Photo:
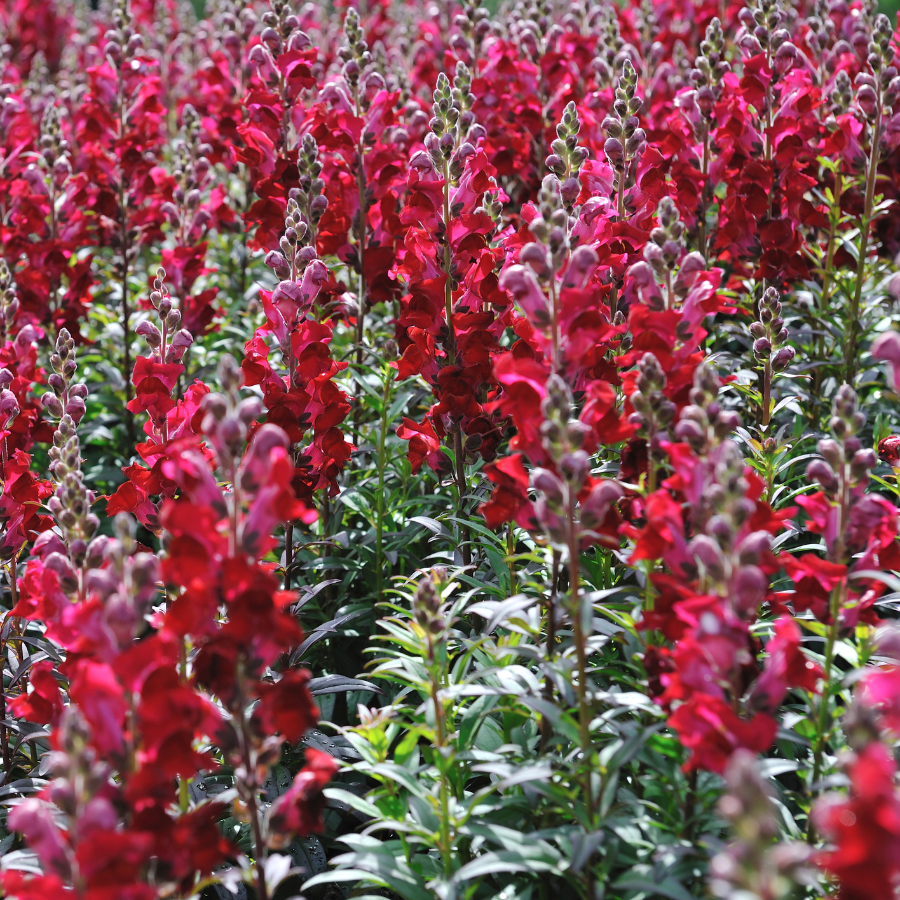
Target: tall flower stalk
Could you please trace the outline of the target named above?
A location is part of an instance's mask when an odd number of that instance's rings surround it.
[[[626,60],[616,84],[613,110],[603,121],[603,128],[607,138],[603,149],[616,174],[616,203],[620,221],[626,217],[626,191],[632,168],[646,147],[646,134],[640,126],[638,115],[644,102],[637,94],[638,76],[630,60]]]
[[[772,411],[772,384],[775,375],[782,372],[789,366],[795,355],[794,349],[786,344],[789,335],[782,316],[782,307],[777,290],[771,287],[766,289],[759,303],[758,320],[750,325],[750,334],[754,338],[753,351],[755,359],[762,365],[761,378],[761,414],[760,423],[763,430],[767,430],[770,424]]]
[[[817,450],[822,457],[808,465],[807,475],[820,485],[827,507],[827,528],[821,523],[816,526],[824,532],[827,560],[836,567],[835,583],[829,594],[826,621],[824,659],[824,686],[815,721],[815,734],[812,744],[813,756],[809,788],[811,793],[818,791],[824,768],[824,759],[831,733],[831,702],[836,685],[834,664],[836,644],[844,622],[850,600],[847,570],[854,553],[859,551],[861,537],[855,526],[859,517],[871,502],[865,493],[870,473],[876,462],[874,452],[863,445],[859,435],[865,426],[866,414],[859,407],[857,395],[848,385],[843,385],[836,395],[829,424],[834,438],[820,439]],[[815,833],[810,823],[810,837]]]
[[[852,386],[857,373],[859,340],[862,329],[860,321],[861,303],[867,268],[872,225],[875,217],[875,196],[878,168],[882,153],[882,143],[885,120],[900,93],[900,82],[897,77],[897,70],[893,63],[896,51],[892,45],[893,31],[886,15],[880,14],[875,18],[866,61],[869,71],[863,71],[856,78],[856,101],[866,132],[868,151],[865,166],[865,184],[864,203],[859,225],[858,247],[856,252],[857,272],[847,310],[847,335],[844,360],[844,380]]]
[[[366,159],[367,148],[365,128],[362,128],[355,150],[355,166],[358,207],[356,222],[356,255],[355,262],[358,274],[356,329],[356,364],[359,368],[363,363],[366,315],[369,302],[366,275],[366,245],[368,238],[368,213]],[[340,55],[343,61],[342,74],[351,94],[355,116],[362,122],[367,103],[368,84],[367,77],[373,60],[360,23],[359,15],[354,7],[350,7],[345,17],[343,28],[345,46],[341,48]]]

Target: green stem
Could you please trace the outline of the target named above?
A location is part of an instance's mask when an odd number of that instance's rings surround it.
[[[830,602],[832,621],[827,629],[824,668],[824,682],[816,722],[816,731],[814,742],[813,770],[809,788],[812,796],[821,777],[824,752],[827,741],[827,732],[829,721],[829,702],[832,685],[831,680],[835,646],[839,624],[839,619],[842,600],[843,586],[840,585],[833,590]],[[807,833],[808,843],[814,843],[816,838],[815,829],[810,816]]]
[[[445,771],[446,759],[443,752],[446,747],[446,731],[444,717],[445,713],[440,696],[441,687],[437,663],[431,662],[431,697],[434,709],[435,723],[435,752],[438,757],[440,818],[439,829],[439,843],[445,878],[449,879],[452,874],[452,846],[449,815],[449,787]]]
[[[819,308],[819,315],[821,320],[826,321],[830,318],[830,299],[834,281],[833,276],[834,258],[838,230],[841,218],[841,203],[843,188],[843,181],[840,171],[836,171],[833,198],[833,206],[830,213],[830,228],[827,245],[822,287]],[[813,386],[812,397],[821,398],[821,388],[823,377],[823,368],[820,364],[813,369]],[[816,340],[816,360],[822,362],[825,358],[825,333],[821,328]]]
[[[586,637],[583,631],[579,587],[580,579],[579,564],[580,558],[579,535],[575,512],[576,498],[570,486],[569,493],[568,515],[569,521],[568,551],[570,603],[578,672],[578,683],[577,688],[582,756],[584,800],[589,824],[593,827],[595,813],[591,774],[593,749],[590,728],[590,703],[588,698]]]
[[[821,314],[827,314],[833,280],[833,266],[837,232],[840,221],[840,210],[842,197],[843,185],[841,174],[839,170],[835,174],[835,185],[833,199],[832,222],[828,240],[820,306]]]
[[[515,593],[515,568],[513,558],[515,554],[516,546],[515,536],[512,522],[507,522],[507,565],[510,581],[508,597],[512,597]]]
[[[444,225],[443,268],[445,275],[445,311],[448,333],[445,348],[449,364],[454,365],[456,357],[456,340],[453,319],[453,306],[451,269],[452,257],[452,250],[450,242],[450,225],[451,221],[450,202],[450,177],[449,160],[445,159],[443,163],[443,221]],[[467,488],[467,482],[465,470],[465,455],[461,430],[457,429],[453,437],[456,466],[455,478],[457,487],[457,515],[461,520],[464,516],[464,498]],[[464,566],[471,563],[471,549],[469,545],[470,531],[461,526],[461,549]]]
[[[383,388],[381,422],[378,441],[378,486],[376,498],[376,589],[377,599],[381,599],[383,587],[383,569],[384,563],[383,540],[384,493],[386,460],[385,453],[386,434],[389,423],[388,419],[392,388],[392,378],[393,370],[385,366],[384,384]]]
[[[357,366],[361,366],[363,359],[363,347],[365,324],[367,287],[364,269],[367,218],[365,196],[365,169],[364,148],[361,138],[357,150],[357,179],[359,210],[359,218],[357,234],[357,253],[359,269],[359,288],[357,326],[356,333],[357,351],[356,358]]]
[[[771,358],[768,358],[765,362],[762,374],[763,385],[762,396],[761,425],[763,429],[767,429],[770,421],[771,411],[771,392],[773,373]]]
[[[239,661],[237,676],[239,708],[237,712],[240,724],[238,735],[242,766],[250,782],[245,787],[247,810],[251,828],[257,886],[257,900],[268,900],[269,896],[265,876],[266,845],[263,839],[259,808],[257,800],[257,787],[253,774],[256,770],[251,752],[251,740],[246,713],[246,703],[243,686],[243,663]]]
[[[860,226],[860,239],[855,288],[849,310],[849,336],[846,343],[845,366],[845,382],[852,386],[856,374],[859,331],[859,315],[865,275],[869,236],[874,206],[874,196],[879,156],[881,93],[879,88],[877,108],[880,114],[875,123],[867,169],[865,202],[864,211]]]
[[[365,192],[366,177],[364,134],[364,128],[357,143],[357,164],[356,168],[358,199],[359,204],[357,230],[357,258],[359,271],[358,306],[356,328],[356,355],[357,377],[361,386],[362,373],[361,369],[364,356],[365,323],[367,299],[367,286],[365,274],[365,248],[367,232],[367,216]],[[358,402],[355,407],[353,417],[354,432],[358,434],[361,424],[362,404]],[[360,105],[359,88],[357,84],[354,88],[354,106],[357,119],[361,118],[362,110]],[[364,391],[360,385],[360,396]]]
[[[547,619],[545,653],[545,659],[549,670],[545,676],[543,692],[543,699],[552,704],[554,700],[554,687],[549,668],[555,655],[556,643],[556,600],[558,589],[560,562],[560,552],[554,548],[552,552],[551,575],[551,582],[546,604]],[[550,743],[552,735],[552,722],[546,715],[541,717],[541,749],[546,750]]]
[[[285,526],[285,551],[284,574],[284,590],[290,590],[291,576],[291,568],[293,564],[293,535],[294,527],[293,522],[288,522]]]
[[[465,466],[465,451],[462,431],[460,426],[453,435],[454,445],[454,454],[456,462],[457,504],[457,517],[461,520],[465,520],[465,498],[467,491],[467,480]],[[463,563],[467,567],[471,562],[471,548],[470,544],[471,532],[467,526],[460,525],[460,540]]]
[[[624,219],[626,214],[625,205],[625,190],[628,167],[628,163],[624,163],[623,169],[618,173],[617,184],[617,210],[620,221]]]
[[[821,776],[829,722],[829,713],[828,706],[832,688],[832,673],[835,646],[838,634],[841,612],[845,603],[847,586],[846,579],[835,587],[830,598],[829,609],[831,620],[827,628],[823,679],[824,683],[816,723],[816,732],[813,744],[813,770],[809,787],[811,797]],[[849,464],[845,460],[840,473],[840,492],[838,518],[836,525],[837,540],[829,555],[831,561],[842,564],[846,562],[847,555],[843,535],[849,516],[851,496],[850,491],[851,476]],[[806,837],[811,844],[815,839],[814,826],[810,820]]]

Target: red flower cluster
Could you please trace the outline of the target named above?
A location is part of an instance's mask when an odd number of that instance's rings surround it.
[[[842,798],[835,795],[823,798],[816,810],[816,819],[819,827],[834,842],[835,848],[822,854],[820,862],[825,871],[840,880],[840,900],[890,900],[895,894],[900,872],[900,800],[896,785],[897,767],[890,749],[882,741],[874,740],[843,761],[850,783],[850,797]]]
[[[297,742],[315,722],[318,713],[306,686],[308,672],[287,670],[275,681],[269,673],[283,654],[302,641],[302,630],[286,609],[292,600],[261,560],[272,545],[272,530],[284,520],[309,519],[307,508],[294,498],[287,436],[272,424],[258,428],[245,452],[247,432],[261,410],[255,397],[239,401],[240,374],[233,361],[220,367],[219,380],[228,393],[205,395],[197,436],[182,435],[161,464],[162,475],[180,494],[164,503],[158,521],[170,537],[165,561],[137,549],[126,519],[117,519],[117,538],[95,535],[99,523],[81,473],[77,427],[84,410],[84,385],[75,382],[75,344],[64,330],[58,341],[45,408],[61,417],[53,439],[52,474],[57,487],[49,504],[61,532],[45,531],[35,544],[12,616],[44,622],[47,636],[68,655],[58,674],[68,688],[67,706],[50,666],[38,666],[31,676],[31,690],[12,701],[16,714],[55,726],[52,786],[16,809],[12,822],[34,845],[47,874],[23,883],[15,873],[6,887],[22,896],[42,896],[62,879],[92,897],[112,888],[131,897],[156,896],[144,877],[151,858],[158,877],[188,886],[234,852],[215,826],[222,809],[213,803],[177,813],[177,781],[216,767],[213,756],[199,745],[214,739],[245,774],[239,785],[240,798],[256,820],[263,777],[277,759],[281,741]],[[335,767],[329,761],[315,760],[293,813],[279,820],[284,828],[316,825],[318,794]],[[160,390],[142,391],[151,374],[137,383],[138,398],[157,397],[146,406],[159,436],[176,405],[158,400]],[[161,578],[172,597],[164,611],[147,618]],[[156,356],[165,360],[178,339],[167,340],[164,322]],[[214,478],[210,455],[233,487],[226,495]],[[64,830],[45,801],[55,803],[69,819]],[[137,362],[159,371],[180,366],[150,359]],[[284,839],[272,823],[271,843]],[[184,833],[184,842],[171,842],[172,833]],[[204,453],[200,435],[211,443]]]

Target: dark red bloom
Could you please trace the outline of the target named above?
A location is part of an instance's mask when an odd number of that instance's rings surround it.
[[[306,753],[306,765],[295,777],[292,784],[285,793],[278,798],[272,808],[269,819],[270,827],[275,835],[306,835],[322,830],[322,813],[325,802],[322,792],[339,768],[337,760],[327,754],[310,748]]]
[[[758,753],[763,752],[771,746],[776,734],[776,721],[761,713],[748,722],[737,716],[729,704],[720,698],[699,694],[685,702],[670,716],[669,721],[692,754],[684,766],[686,770],[701,768],[719,773],[723,772],[733,752],[738,748],[745,748]]]
[[[874,741],[848,758],[846,767],[850,782],[850,794],[845,800],[833,795],[823,798],[815,809],[815,822],[834,844],[834,849],[820,853],[819,863],[825,871],[838,880],[840,900],[893,900],[900,876],[900,797],[896,785],[896,765],[891,750],[879,741]]]

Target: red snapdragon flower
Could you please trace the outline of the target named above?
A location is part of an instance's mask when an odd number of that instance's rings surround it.
[[[815,824],[833,841],[834,847],[819,854],[819,865],[839,881],[839,900],[893,900],[900,875],[900,796],[895,785],[896,767],[891,750],[880,741],[873,741],[844,760],[850,782],[850,794],[845,800],[835,795],[826,796],[815,808]]]
[[[325,801],[322,791],[338,770],[339,764],[332,756],[310,748],[306,753],[306,764],[295,777],[290,787],[274,802],[269,819],[269,824],[276,842],[279,835],[306,835],[323,829],[322,817]]]

